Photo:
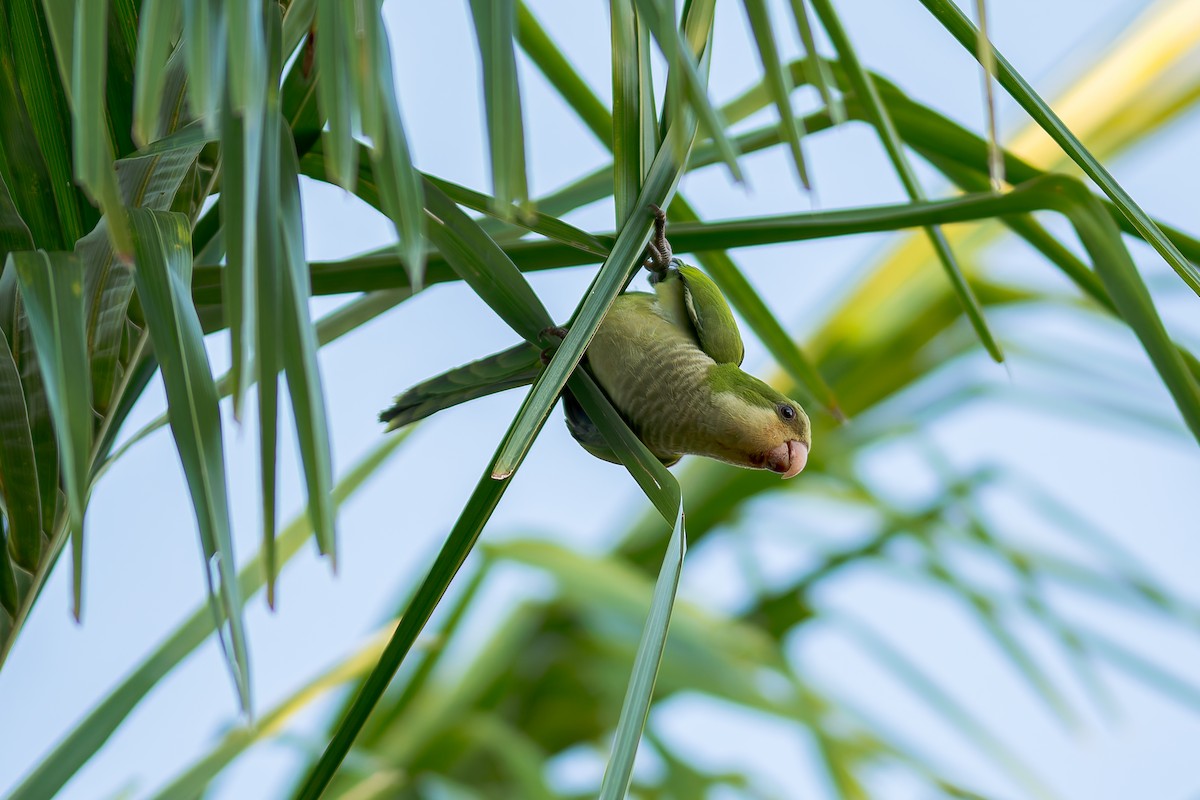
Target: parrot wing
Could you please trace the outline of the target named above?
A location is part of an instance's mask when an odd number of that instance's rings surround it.
[[[699,269],[693,266],[683,265],[677,270],[683,289],[684,307],[694,329],[701,349],[719,364],[730,363],[740,366],[744,356],[744,347],[736,321],[726,300],[717,285]]]
[[[583,448],[596,457],[614,464],[622,464],[600,431],[571,392],[567,388],[562,394],[567,427],[572,436]],[[671,466],[679,461],[680,456],[666,458],[658,457],[665,466]]]

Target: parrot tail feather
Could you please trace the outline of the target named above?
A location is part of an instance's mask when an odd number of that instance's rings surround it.
[[[380,412],[379,421],[387,424],[387,431],[395,430],[453,406],[509,389],[532,384],[543,369],[539,349],[526,342],[512,348],[456,368],[414,386],[396,397],[392,405]]]

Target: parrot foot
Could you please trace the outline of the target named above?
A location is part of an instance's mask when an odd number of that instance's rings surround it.
[[[646,251],[642,260],[642,265],[648,270],[653,273],[653,277],[661,279],[671,265],[673,252],[665,234],[666,224],[666,214],[661,208],[654,204],[649,204],[648,208],[654,216],[654,233],[646,246]]]
[[[548,365],[558,345],[567,336],[568,332],[567,328],[559,326],[552,326],[544,329],[540,332],[539,337],[544,340],[557,340],[550,346],[542,350],[540,354],[540,359],[543,365]]]

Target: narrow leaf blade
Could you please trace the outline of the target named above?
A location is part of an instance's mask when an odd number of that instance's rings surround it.
[[[321,132],[325,144],[326,164],[331,180],[349,191],[353,191],[357,172],[354,133],[354,84],[351,70],[355,57],[355,50],[347,14],[352,5],[341,0],[318,0],[316,12],[315,51],[320,78],[316,83],[316,94],[321,116],[328,121],[328,127]]]
[[[224,103],[221,118],[222,188],[220,207],[227,262],[223,275],[226,318],[229,323],[233,388],[232,395],[235,418],[240,418],[245,392],[253,380],[249,373],[253,337],[256,330],[256,261],[262,134],[262,120],[236,113],[229,103]]]
[[[362,21],[364,57],[368,66],[363,80],[362,99],[364,132],[371,140],[370,155],[382,209],[392,220],[399,238],[398,251],[413,286],[420,289],[424,272],[424,203],[421,179],[413,165],[393,77],[390,47],[378,9],[368,9]]]
[[[277,485],[279,377],[283,347],[292,334],[281,326],[288,315],[283,309],[287,295],[283,283],[285,270],[280,262],[282,246],[279,220],[275,213],[280,207],[278,193],[278,160],[267,140],[279,143],[279,116],[273,115],[275,122],[265,124],[261,174],[260,201],[257,211],[255,286],[256,311],[254,345],[259,427],[259,465],[261,492],[262,549],[267,577],[267,603],[270,608],[275,609],[277,564],[275,550]]]
[[[248,713],[251,706],[248,654],[231,534],[221,426],[216,389],[204,347],[202,331],[190,298],[191,257],[190,226],[185,215],[134,209],[130,211],[137,255],[135,281],[166,390],[172,430],[192,497],[205,559],[205,572],[216,618],[223,620],[221,641],[243,710]]]
[[[836,94],[834,79],[825,60],[821,56],[818,50],[805,0],[791,0],[792,15],[805,52],[804,63],[805,75],[808,83],[817,87],[834,125],[840,125],[846,121],[846,113],[841,97]]]
[[[610,0],[612,51],[612,113],[609,119],[611,149],[613,153],[613,193],[618,229],[635,211],[634,206],[640,187],[643,173],[641,161],[642,110],[641,106],[642,62],[639,52],[639,21],[631,0]]]
[[[39,248],[50,250],[69,250],[76,239],[95,223],[98,215],[76,186],[72,169],[72,116],[60,70],[51,48],[52,36],[47,30],[41,0],[14,0],[5,4],[6,15],[0,21],[0,109],[0,138],[5,142],[0,164],[10,191]]]
[[[0,174],[0,261],[7,260],[8,253],[15,250],[23,250],[34,249],[33,240],[28,227],[23,220],[4,179]]]
[[[138,45],[134,86],[134,104],[133,135],[137,146],[142,147],[159,138],[159,124],[167,75],[167,64],[171,51],[171,44],[178,34],[181,22],[179,1],[173,0],[143,0],[139,19]]]
[[[852,86],[861,99],[868,113],[868,120],[875,128],[909,197],[915,201],[924,200],[924,193],[904,153],[902,142],[872,78],[863,67],[832,5],[831,0],[812,0],[816,13],[821,20],[848,75]],[[974,330],[993,360],[1001,364],[1004,359],[1001,348],[990,331],[977,298],[952,252],[945,236],[939,228],[930,225],[926,230],[929,239]]]
[[[525,146],[520,93],[513,42],[516,19],[515,0],[471,0],[471,10],[483,68],[482,76],[487,120],[494,196],[497,202],[497,213],[506,218],[524,213],[529,203],[525,159]]]
[[[686,548],[681,506],[678,519],[667,547],[655,586],[651,606],[638,647],[630,680],[623,703],[614,740],[613,751],[606,769],[600,792],[600,800],[620,800],[625,797],[630,781],[637,749],[653,697],[654,688],[665,647],[670,620]]]
[[[998,51],[992,48],[997,79],[1006,90],[1062,149],[1109,197],[1142,237],[1154,248],[1194,292],[1200,295],[1200,268],[1186,259],[1176,246],[1095,157],[1084,146],[1032,87]],[[948,0],[919,0],[965,49],[977,55],[978,32],[964,13]]]
[[[194,116],[200,119],[210,133],[216,134],[218,127],[218,114],[224,94],[227,43],[224,0],[182,0],[183,28],[183,45],[188,77],[187,100]]]
[[[378,703],[455,576],[470,553],[510,482],[493,480],[486,472],[481,478],[432,565],[403,614],[378,663],[360,687],[354,699],[339,720],[334,736],[315,765],[306,775],[294,795],[295,800],[318,800],[334,777],[370,714]]]
[[[454,271],[499,315],[520,335],[528,341],[537,341],[542,331],[553,324],[553,320],[524,277],[500,247],[469,217],[458,208],[436,185],[427,180],[423,186],[431,222],[428,234]]]
[[[278,87],[282,56],[280,51],[281,19],[278,6],[271,4],[265,8],[264,63],[270,78],[265,95],[249,102],[261,102],[261,109],[247,109],[248,117],[261,112],[262,120],[258,197],[256,213],[255,293],[256,305],[254,346],[259,418],[259,459],[262,505],[262,549],[267,575],[267,604],[275,609],[277,566],[275,544],[276,529],[279,379],[283,351],[290,336],[282,324],[286,316],[281,309],[286,304],[285,277],[288,271],[282,263],[283,235],[282,207],[280,199],[282,146],[292,146],[291,136],[283,142],[285,124],[278,109]]]
[[[524,217],[514,220],[515,225],[554,241],[569,245],[586,252],[602,257],[607,254],[611,244],[593,235],[557,218],[541,212],[535,212]],[[431,175],[423,174],[424,178],[435,185],[457,204],[487,214],[494,214],[494,198]]]
[[[8,549],[14,562],[31,572],[37,568],[42,548],[41,504],[31,430],[20,377],[7,339],[0,329],[0,490],[3,494],[8,540]],[[0,554],[0,559],[7,559],[6,555]]]
[[[714,142],[733,179],[739,183],[744,180],[738,161],[739,151],[726,132],[726,124],[721,114],[709,99],[705,81],[701,76],[692,49],[680,28],[663,13],[663,8],[654,0],[636,0],[638,10],[645,20],[681,84],[689,105],[700,120],[703,130]]]
[[[128,223],[123,208],[113,164],[114,150],[107,114],[106,91],[108,1],[104,0],[79,3],[75,21],[75,57],[73,62],[74,138],[75,173],[82,185],[97,202],[107,219],[109,232],[117,252],[125,260],[132,252]]]
[[[1136,334],[1170,393],[1194,437],[1200,442],[1200,384],[1190,371],[1178,347],[1174,344],[1165,328],[1147,288],[1121,239],[1118,227],[1096,197],[1079,183],[1064,183],[1063,179],[1049,178],[1062,184],[1061,194],[1069,197],[1068,214],[1119,314]]]
[[[779,124],[801,182],[807,188],[811,188],[802,147],[803,123],[792,111],[790,98],[792,87],[790,77],[784,69],[774,35],[769,10],[764,0],[742,0],[757,44],[759,56],[765,72],[766,84],[774,102],[779,116]]]
[[[67,497],[73,548],[74,582],[74,613],[77,620],[81,615],[83,536],[83,518],[88,492],[88,476],[90,471],[92,427],[91,393],[84,329],[83,275],[81,262],[72,254],[38,252],[11,253],[6,269],[15,269],[35,346],[54,427]]]
[[[283,366],[286,373],[306,482],[309,514],[320,552],[336,557],[335,509],[331,500],[332,482],[332,458],[326,406],[317,356],[318,343],[309,310],[310,285],[303,241],[302,213],[298,179],[298,164],[293,142],[285,122],[281,121],[279,131],[279,189],[282,258],[282,327],[286,332],[282,347]]]

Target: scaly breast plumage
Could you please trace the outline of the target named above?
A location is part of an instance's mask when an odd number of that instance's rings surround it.
[[[598,331],[588,355],[590,365],[597,379],[618,409],[650,449],[659,455],[675,455],[688,452],[686,442],[693,439],[710,416],[711,394],[705,378],[714,361],[701,351],[693,339],[653,311],[653,304],[639,296],[625,296],[627,302],[616,304]]]

